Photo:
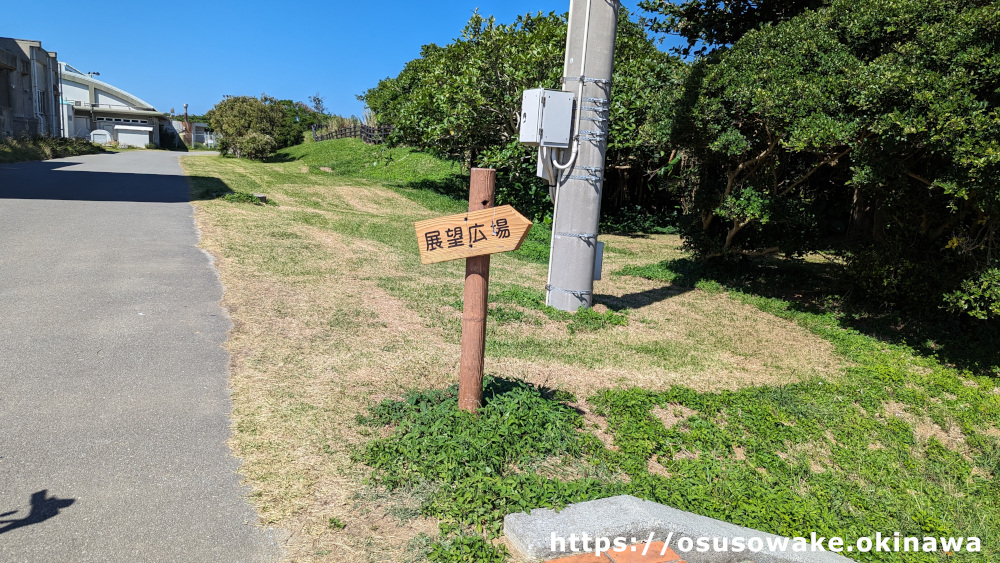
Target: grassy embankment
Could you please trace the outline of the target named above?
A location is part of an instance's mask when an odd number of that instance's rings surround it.
[[[263,520],[289,531],[288,556],[297,560],[484,560],[503,557],[495,539],[503,513],[626,492],[778,534],[863,535],[885,534],[981,536],[984,552],[968,558],[909,554],[907,560],[983,560],[997,556],[1000,393],[995,380],[847,328],[844,317],[726,286],[721,281],[693,275],[675,236],[606,236],[605,279],[596,284],[596,312],[574,317],[543,307],[545,232],[530,251],[494,256],[491,277],[491,306],[487,342],[488,403],[478,419],[455,413],[453,385],[457,372],[463,263],[420,266],[412,224],[416,220],[464,210],[464,183],[457,168],[420,153],[341,140],[295,146],[271,164],[205,157],[181,159],[192,182],[203,246],[216,256],[235,327],[231,335],[235,449]],[[239,193],[264,192],[278,205],[248,205]],[[821,265],[792,266],[808,273]]]
[[[30,138],[18,137],[4,138],[0,137],[0,163],[8,163],[41,160],[74,156],[104,152],[103,148],[86,140],[46,137],[39,136]]]

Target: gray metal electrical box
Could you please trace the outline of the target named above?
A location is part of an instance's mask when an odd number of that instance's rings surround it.
[[[574,93],[559,90],[534,89],[523,92],[519,138],[520,142],[530,145],[557,148],[568,148],[570,144],[573,114]]]

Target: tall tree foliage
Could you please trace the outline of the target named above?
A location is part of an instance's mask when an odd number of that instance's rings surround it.
[[[948,302],[987,317],[997,292],[968,293],[997,266],[1000,216],[1000,69],[997,50],[1000,37],[1000,3],[981,0],[833,0],[826,6],[754,29],[753,18],[743,22],[750,31],[725,39],[734,43],[694,62],[681,89],[666,93],[658,120],[659,143],[684,150],[688,174],[683,184],[686,242],[704,256],[814,250],[825,236],[843,234],[848,222],[853,236],[846,256],[851,274],[868,293],[896,302],[920,300],[938,307],[943,293],[957,291]]]
[[[290,100],[282,100],[263,94],[258,98],[247,96],[227,96],[205,115],[212,127],[221,134],[220,150],[235,156],[261,160],[276,150],[301,143],[305,132],[313,125],[321,123],[321,115],[303,103]]]
[[[447,46],[425,45],[419,58],[409,62],[398,76],[386,79],[359,97],[375,112],[379,123],[395,125],[394,142],[421,147],[457,158],[472,166],[488,166],[498,168],[497,201],[516,205],[522,211],[539,219],[552,213],[544,182],[535,177],[536,151],[517,142],[522,90],[539,87],[559,88],[565,48],[566,16],[552,13],[520,16],[511,24],[500,24],[477,13],[472,17],[459,38]],[[612,92],[611,129],[609,138],[608,169],[616,171],[604,187],[613,205],[621,206],[643,197],[649,201],[647,173],[662,167],[665,157],[644,142],[640,133],[654,95],[677,73],[681,63],[658,50],[647,36],[642,26],[629,20],[625,12],[620,13]]]
[[[322,114],[300,101],[280,100],[267,96],[262,96],[262,100],[267,104],[277,106],[281,111],[281,119],[279,124],[272,134],[275,140],[277,150],[302,143],[304,134],[314,125],[319,126],[323,120]]]
[[[677,34],[687,40],[688,45],[680,50],[684,55],[703,54],[734,43],[745,34],[764,25],[786,21],[807,10],[818,8],[829,3],[829,0],[729,0],[722,2],[715,0],[685,0],[677,3],[664,0],[641,0],[638,6],[657,15],[650,22],[650,29],[655,32]]]

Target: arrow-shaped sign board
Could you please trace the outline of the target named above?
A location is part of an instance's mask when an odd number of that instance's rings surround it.
[[[425,220],[415,223],[416,234],[422,263],[427,264],[515,250],[519,248],[533,224],[509,205],[505,205],[466,213]]]

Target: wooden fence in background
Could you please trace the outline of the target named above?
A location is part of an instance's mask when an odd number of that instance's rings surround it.
[[[372,127],[362,124],[340,128],[331,132],[319,135],[314,126],[312,130],[313,136],[315,141],[321,141],[333,139],[352,138],[361,138],[364,143],[369,144],[380,144],[384,142],[386,137],[392,130],[391,126]]]

